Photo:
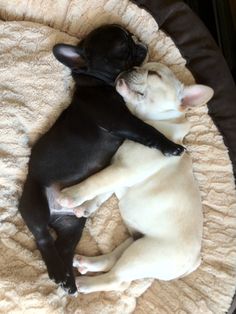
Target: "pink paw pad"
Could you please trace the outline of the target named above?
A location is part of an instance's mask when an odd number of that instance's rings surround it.
[[[78,267],[78,271],[82,274],[86,274],[88,272],[87,268],[83,267]]]
[[[59,197],[58,196],[57,201],[60,205],[64,207],[69,208],[73,207],[73,200],[68,198],[63,197]]]
[[[86,209],[83,207],[81,206],[73,209],[75,215],[79,218],[83,216],[84,216],[85,212]]]

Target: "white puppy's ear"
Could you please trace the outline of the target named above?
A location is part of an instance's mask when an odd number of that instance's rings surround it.
[[[183,94],[183,98],[181,106],[181,109],[184,110],[190,107],[204,104],[208,102],[212,97],[214,93],[213,89],[209,87],[208,86],[195,84],[195,85],[186,86],[184,89]]]
[[[124,79],[118,79],[116,83],[116,89],[119,94],[123,97],[125,98],[127,97],[129,93],[129,89]]]
[[[135,92],[130,89],[124,79],[118,79],[116,83],[116,89],[119,94],[123,97],[126,102],[136,103],[138,96]]]

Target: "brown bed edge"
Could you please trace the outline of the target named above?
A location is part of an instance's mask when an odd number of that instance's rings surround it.
[[[220,50],[207,29],[201,21],[186,4],[179,0],[131,0],[132,2],[145,9],[153,16],[162,30],[169,34],[176,45],[187,62],[187,66],[194,76],[198,83],[209,85],[213,88],[215,93],[213,98],[208,104],[209,114],[223,136],[224,142],[228,149],[229,155],[232,162],[235,181],[236,181],[236,88],[235,84],[225,60]],[[236,296],[235,294],[230,308],[227,314],[232,314],[236,309]]]

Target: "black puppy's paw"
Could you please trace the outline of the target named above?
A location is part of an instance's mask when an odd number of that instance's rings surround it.
[[[65,290],[63,286],[66,281],[66,278],[62,275],[64,274],[58,274],[60,273],[56,274],[54,273],[53,275],[49,275],[49,277],[55,284],[60,286]]]
[[[77,292],[77,288],[75,282],[74,275],[66,271],[66,267],[62,263],[58,262],[57,265],[53,265],[53,267],[48,267],[48,270],[49,278],[54,282],[63,288],[67,294],[72,295],[73,295]]]
[[[166,156],[170,157],[171,156],[180,156],[184,153],[186,149],[182,146],[174,143],[170,143],[172,144],[166,145],[165,146],[161,148],[162,153]]]
[[[48,266],[48,271],[49,277],[52,281],[59,285],[65,281],[66,280],[66,276],[65,267],[59,263],[58,264],[52,268],[49,268]]]
[[[49,278],[54,282],[60,286],[67,294],[72,296],[76,296],[78,292],[77,289],[75,282],[74,276],[72,276],[68,273],[67,272],[66,274],[64,269],[60,271],[60,270],[57,269],[57,270],[49,273]]]
[[[67,272],[67,277],[65,281],[61,283],[61,287],[71,296],[77,296],[78,292],[76,285],[74,276],[68,273]]]

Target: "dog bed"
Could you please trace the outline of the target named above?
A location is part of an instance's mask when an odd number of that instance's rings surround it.
[[[192,313],[224,313],[229,309],[236,286],[236,198],[232,164],[222,137],[208,113],[208,109],[206,105],[193,109],[187,116],[193,125],[185,143],[192,156],[195,175],[199,183],[202,197],[204,216],[204,229],[202,255],[202,263],[199,269],[185,278],[169,282],[165,282],[149,279],[136,281],[124,292],[105,292],[81,295],[76,298],[68,297],[48,279],[45,267],[33,238],[25,226],[17,210],[17,206],[27,172],[27,165],[32,145],[54,122],[63,109],[69,104],[73,90],[73,83],[69,70],[54,59],[51,49],[57,42],[76,43],[92,29],[106,23],[119,23],[140,37],[149,47],[151,60],[160,61],[168,65],[185,84],[193,83],[193,77],[186,67],[186,61],[170,37],[160,30],[155,20],[148,12],[125,0],[61,0],[50,1],[2,0],[0,4],[0,55],[0,170],[0,206],[1,212],[0,237],[0,313],[81,313],[85,314],[102,313],[146,313]],[[116,198],[112,197],[87,223],[82,239],[77,249],[81,254],[94,255],[109,252],[129,235],[120,217]],[[224,106],[224,97],[221,97],[222,107]]]

